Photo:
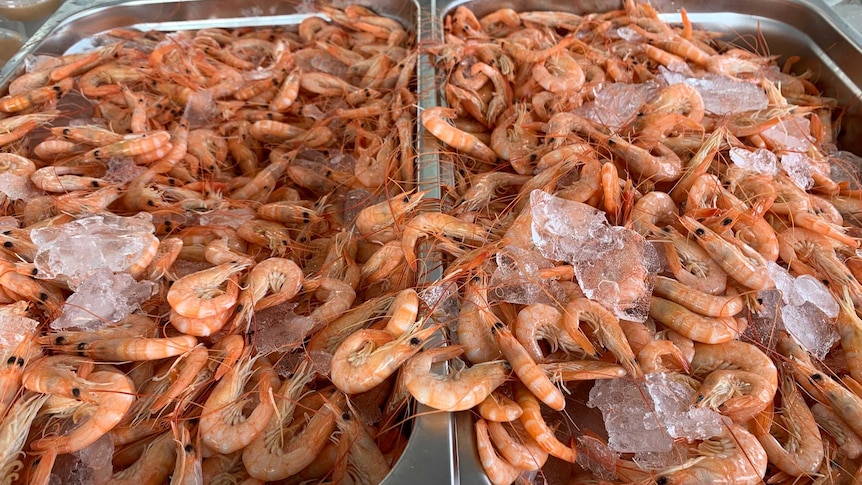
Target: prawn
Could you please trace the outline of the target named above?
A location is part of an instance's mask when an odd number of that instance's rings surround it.
[[[657,276],[654,282],[653,294],[684,306],[690,310],[699,314],[712,317],[730,317],[736,315],[744,309],[744,299],[738,295],[719,296],[711,295],[689,287],[676,280],[662,276]]]
[[[577,451],[572,447],[568,447],[557,439],[554,432],[547,424],[542,414],[539,400],[521,383],[516,383],[514,392],[516,402],[521,408],[523,412],[519,419],[528,435],[537,442],[544,451],[566,462],[575,463],[577,459]]]
[[[254,310],[261,310],[285,302],[294,297],[302,286],[303,274],[301,269],[292,260],[273,257],[260,262],[253,267],[246,281],[246,287],[239,294],[237,308],[237,312],[232,324],[233,329],[243,328],[247,332]],[[265,296],[270,290],[274,293],[269,296]]]
[[[499,456],[495,450],[489,433],[487,423],[482,418],[476,421],[475,427],[477,446],[481,464],[487,477],[493,485],[508,485],[514,482],[521,474],[521,469],[518,468]]]
[[[95,397],[95,403],[90,418],[65,435],[41,438],[31,443],[31,448],[35,451],[43,451],[52,450],[60,454],[69,453],[80,450],[93,443],[108,432],[121,421],[136,399],[134,384],[129,378],[122,374],[111,371],[97,371],[90,374],[87,381],[96,385],[88,389]]]
[[[505,361],[494,361],[476,364],[469,368],[458,369],[453,367],[447,375],[434,374],[431,369],[433,364],[450,360],[462,354],[464,349],[459,346],[446,346],[422,351],[405,362],[401,371],[407,388],[416,400],[435,409],[452,412],[471,409],[489,397],[492,391],[505,382],[511,370]]]
[[[726,342],[739,337],[739,329],[733,317],[708,317],[692,312],[683,306],[668,300],[654,296],[650,300],[649,315],[657,321],[694,341],[714,344]]]
[[[238,277],[237,273],[247,268],[247,264],[235,263],[225,263],[181,278],[172,284],[167,294],[166,298],[172,309],[182,316],[194,318],[200,318],[211,317],[222,313],[233,307],[237,300],[239,293]],[[222,286],[227,286],[223,290]]]
[[[357,330],[348,336],[336,349],[331,362],[330,379],[337,388],[348,394],[355,394],[369,390],[377,386],[390,376],[407,360],[421,350],[422,346],[430,339],[439,328],[439,325],[422,328],[425,320],[421,320],[405,333],[396,338],[384,330],[363,329]]]
[[[456,118],[456,112],[455,108],[434,107],[423,110],[421,116],[421,122],[425,128],[442,142],[456,149],[487,163],[493,163],[497,158],[497,153],[475,136],[454,127],[445,120]]]
[[[444,236],[474,242],[483,242],[488,235],[487,230],[479,225],[463,221],[453,216],[437,212],[430,212],[418,215],[406,222],[401,239],[402,249],[409,267],[415,271],[417,267],[417,258],[415,252],[416,242],[422,237],[433,235]]]
[[[503,323],[498,321],[490,328],[504,357],[520,380],[526,387],[547,405],[553,409],[559,411],[565,408],[565,398],[563,394],[530,356],[526,350]]]

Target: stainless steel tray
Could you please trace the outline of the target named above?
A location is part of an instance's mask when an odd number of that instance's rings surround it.
[[[106,0],[67,0],[27,41],[22,48],[0,71],[0,93],[5,93],[9,82],[16,74],[23,71],[25,58],[32,54],[62,54],[70,50],[83,50],[87,38],[109,29],[135,27],[144,30],[174,31],[216,27],[267,26],[296,25],[309,16],[325,16],[316,9],[314,2],[288,2],[276,0],[139,0],[128,1]],[[383,484],[436,484],[457,482],[454,455],[454,416],[450,413],[442,413],[423,406],[417,406],[408,443],[401,457],[384,480]],[[416,33],[417,40],[428,36],[422,32],[431,9],[423,8],[414,0],[334,0],[325,3],[332,6],[364,5],[383,15],[397,20]],[[417,93],[432,92],[433,73],[427,59],[422,59],[418,67]],[[419,179],[420,189],[431,189],[430,197],[439,197],[439,182],[426,173],[427,157],[419,157]],[[424,275],[425,280],[437,278],[435,272]]]
[[[836,98],[845,109],[841,132],[838,138],[839,148],[862,155],[862,49],[862,35],[823,2],[816,0],[690,0],[652,0],[651,4],[660,12],[663,20],[670,23],[680,23],[679,9],[684,7],[693,23],[710,30],[727,33],[724,40],[774,55],[781,55],[779,66],[788,56],[801,56],[801,61],[794,65],[794,72],[810,70],[816,75],[814,81],[825,95]],[[564,11],[580,14],[608,11],[624,7],[621,1],[587,0],[458,0],[435,2],[433,12],[434,22],[426,33],[425,42],[443,42],[443,19],[458,6],[464,6],[472,10],[479,18],[501,8],[511,8],[517,11]],[[459,479],[462,484],[490,484],[481,466],[476,448],[471,414],[466,412],[457,413],[455,433]],[[436,175],[441,184],[454,184],[452,167],[437,157]],[[446,104],[441,90],[429,95],[429,106]]]

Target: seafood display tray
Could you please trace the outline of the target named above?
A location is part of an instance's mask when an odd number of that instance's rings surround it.
[[[668,23],[680,23],[679,9],[684,7],[692,23],[708,30],[727,33],[722,39],[762,54],[779,55],[778,66],[791,56],[798,56],[802,59],[793,66],[794,73],[813,72],[814,82],[824,95],[835,98],[845,109],[841,132],[838,138],[839,148],[862,155],[862,62],[862,36],[824,3],[816,0],[762,0],[754,2],[743,0],[704,0],[682,1],[654,0],[650,2]],[[426,41],[443,42],[443,20],[459,6],[467,7],[479,18],[501,8],[510,8],[516,11],[565,11],[577,14],[599,13],[623,8],[623,2],[595,0],[475,0],[467,1],[458,0],[450,2],[437,2],[432,14],[433,20]],[[477,453],[471,415],[466,411],[458,413],[455,419],[455,435],[457,450],[457,466],[461,484],[490,484],[483,470]],[[437,157],[435,175],[440,183],[454,185],[453,167]],[[445,98],[441,88],[428,106],[445,105]]]
[[[175,1],[149,0],[128,1],[104,0],[68,0],[30,37],[22,48],[0,71],[0,92],[6,92],[11,78],[24,71],[24,62],[28,55],[57,55],[87,50],[91,45],[88,40],[93,35],[115,28],[134,28],[139,30],[176,31],[218,27],[223,28],[278,26],[293,26],[310,16],[327,17],[314,7],[314,2],[287,2],[276,0],[179,0]],[[409,439],[401,457],[382,483],[395,485],[404,483],[425,484],[454,483],[458,482],[454,460],[454,423],[452,414],[435,412],[420,405],[415,411],[418,417],[413,420]],[[326,3],[337,8],[349,5],[364,5],[383,15],[397,20],[421,38],[424,14],[417,3],[410,0],[378,0],[356,1]],[[428,62],[418,68],[417,92],[429,91],[423,84],[428,79]],[[428,185],[429,176],[420,176],[433,197],[437,184]]]

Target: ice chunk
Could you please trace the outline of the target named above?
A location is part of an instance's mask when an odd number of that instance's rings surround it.
[[[274,352],[287,352],[300,346],[304,340],[315,328],[317,322],[312,318],[294,313],[295,303],[287,302],[254,312],[254,327],[256,331],[256,344],[259,352],[266,354]]]
[[[830,153],[830,157],[833,159],[830,164],[830,178],[837,183],[845,182],[849,184],[849,189],[860,189],[859,181],[862,177],[862,157],[848,151],[839,150],[834,152]]]
[[[821,310],[827,317],[834,318],[838,316],[839,310],[839,304],[828,290],[824,284],[811,275],[801,275],[795,278],[795,289],[801,300],[812,304]]]
[[[418,293],[421,300],[431,309],[432,315],[439,322],[456,322],[460,312],[460,307],[458,295],[458,288],[453,280],[438,282],[427,287]]]
[[[45,194],[42,190],[38,189],[32,182],[29,176],[17,175],[9,171],[0,173],[0,192],[4,193],[10,200],[21,200],[28,201]]]
[[[588,406],[599,408],[602,412],[608,436],[608,444],[612,450],[623,453],[667,452],[672,450],[674,438],[703,439],[719,434],[722,428],[721,415],[705,408],[693,408],[691,404],[696,391],[680,380],[676,380],[672,374],[664,373],[647,374],[643,384],[627,379],[600,380],[595,383],[589,394]]]
[[[785,305],[781,310],[783,322],[786,328],[799,342],[805,348],[818,359],[823,360],[831,348],[839,339],[832,320],[816,306],[808,301],[800,306]]]
[[[382,199],[376,197],[367,190],[359,188],[348,191],[345,196],[343,220],[348,224],[352,224],[355,220],[360,211],[369,206],[381,201]]]
[[[618,453],[599,440],[590,437],[582,436],[577,438],[577,449],[578,451],[577,462],[584,470],[588,470],[593,472],[594,477],[603,480],[615,480],[617,477],[614,471],[615,465],[619,458]]]
[[[724,115],[741,112],[762,110],[768,107],[768,99],[762,89],[756,84],[743,81],[738,81],[726,76],[710,74],[700,78],[686,78],[686,83],[692,85],[700,94],[703,100],[705,111],[716,115]]]
[[[688,458],[688,451],[689,445],[683,442],[674,442],[674,446],[670,451],[660,452],[642,452],[636,453],[632,459],[642,470],[661,470],[684,463]]]
[[[773,262],[768,262],[767,267],[767,272],[774,282],[775,288],[781,292],[784,304],[789,305],[801,305],[804,301],[799,295],[796,289],[796,278],[791,275],[786,269]]]
[[[551,287],[552,282],[541,278],[538,270],[553,267],[553,263],[536,251],[507,245],[496,254],[497,267],[491,277],[489,285],[492,290],[488,296],[495,301],[502,301],[519,304],[528,304],[536,302],[545,302],[551,299],[552,292]]]
[[[579,285],[587,297],[599,301],[611,310],[617,317],[644,322],[648,309],[648,300],[651,289],[651,276],[659,270],[658,257],[655,248],[636,232],[622,227],[613,227],[608,224],[603,213],[588,205],[559,198],[540,190],[534,190],[531,194],[532,235],[534,244],[544,256],[550,259],[569,262],[574,266]]]
[[[108,160],[108,169],[103,179],[109,182],[120,184],[130,182],[138,177],[148,170],[144,167],[136,165],[131,157],[113,157]]]
[[[39,322],[24,316],[0,314],[0,349],[8,349],[14,347],[23,342],[25,337],[34,334]]]
[[[644,39],[638,32],[633,29],[629,27],[621,27],[615,30],[619,37],[624,40],[631,43],[641,43]]]
[[[583,245],[596,237],[601,237],[605,235],[608,224],[603,212],[588,205],[563,199],[538,189],[532,191],[530,195],[533,242],[545,258],[560,261],[573,261],[583,258]]]
[[[235,209],[217,211],[213,211],[200,214],[198,221],[198,225],[209,226],[223,226],[235,229],[247,221],[256,217],[255,211],[245,208]]]
[[[646,101],[652,97],[658,90],[658,84],[653,82],[636,84],[620,83],[605,84],[595,93],[594,100],[581,106],[574,110],[575,114],[597,122],[607,127],[612,131],[617,131],[636,115]]]
[[[781,163],[782,167],[794,183],[803,190],[807,190],[813,187],[814,183],[812,175],[813,168],[810,159],[806,154],[797,152],[786,152],[781,155]]]
[[[51,323],[51,329],[58,330],[73,328],[91,330],[103,327],[119,321],[135,311],[152,295],[156,285],[152,282],[146,280],[138,282],[128,273],[114,273],[103,266],[90,274],[77,288],[75,292],[68,298],[60,316]]]
[[[107,483],[112,473],[112,465],[111,461],[114,447],[109,435],[105,434],[92,444],[74,453],[64,454],[58,456],[52,469],[52,477],[55,475],[62,478],[60,482],[65,485],[90,485]]]
[[[744,169],[762,174],[775,176],[779,171],[778,158],[774,153],[769,150],[762,148],[758,148],[752,151],[744,148],[734,147],[729,150],[731,160],[738,166]]]
[[[311,369],[319,375],[329,375],[331,366],[332,355],[327,352],[311,350],[303,353],[295,353],[287,354],[277,362],[274,368],[279,375],[286,378],[294,375],[298,366],[300,361],[307,360],[311,363]]]
[[[640,322],[646,321],[649,308],[649,300],[652,290],[652,277],[659,269],[658,256],[653,245],[646,241],[643,236],[632,230],[620,227],[608,227],[603,237],[593,239],[584,245],[583,252],[586,257],[580,257],[573,262],[578,283],[586,296],[601,303],[608,308],[619,318]]]
[[[769,289],[767,290],[761,290],[758,294],[759,307],[753,310],[749,317],[749,324],[744,333],[745,339],[765,349],[774,350],[776,347],[777,341],[780,331],[785,330],[781,316],[782,298],[782,292],[777,289]]]
[[[815,140],[810,134],[810,120],[801,116],[790,116],[783,119],[778,123],[761,132],[761,136],[771,142],[771,144],[779,149],[801,152],[806,152],[813,144]]]
[[[154,227],[148,214],[142,213],[134,217],[123,217],[110,214],[102,214],[90,216],[59,225],[35,229],[30,232],[31,241],[37,246],[37,253],[34,260],[38,273],[37,278],[64,278],[73,289],[99,268],[107,268],[114,272],[123,272],[139,261],[143,254],[157,244],[158,240],[154,235]]]

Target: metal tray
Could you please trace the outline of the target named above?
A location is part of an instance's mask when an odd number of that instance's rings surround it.
[[[311,2],[288,2],[276,0],[140,0],[127,1],[107,0],[67,0],[26,42],[19,52],[0,70],[0,93],[5,93],[12,78],[23,70],[25,58],[32,54],[61,54],[87,48],[87,38],[112,28],[133,27],[143,30],[175,31],[217,27],[278,26],[296,25],[309,16],[327,17]],[[421,405],[416,407],[410,437],[401,457],[384,480],[383,485],[457,483],[454,455],[454,416],[450,413],[441,413]],[[416,0],[333,0],[325,3],[332,6],[364,5],[383,15],[397,20],[416,33],[417,40],[428,36],[421,31],[430,9],[419,5]],[[439,183],[435,178],[426,174],[427,158],[421,157],[419,163],[419,189],[431,189],[430,197],[439,197]],[[427,59],[422,59],[417,69],[417,93],[433,92],[428,83],[433,80],[433,72]],[[436,279],[436,273],[424,274],[425,281]]]
[[[710,30],[727,33],[724,40],[774,55],[780,55],[779,66],[788,56],[800,56],[802,60],[793,66],[796,73],[811,70],[815,75],[815,83],[824,95],[836,98],[845,109],[841,132],[838,138],[839,148],[862,155],[862,34],[820,0],[678,0],[652,0],[651,4],[660,12],[663,20],[670,23],[680,23],[679,9],[684,6],[692,23]],[[602,12],[623,8],[621,1],[592,0],[457,0],[437,2],[433,14],[434,21],[424,40],[428,42],[443,42],[443,19],[458,6],[464,6],[472,10],[479,18],[501,8],[511,8],[517,11],[566,11],[578,14]],[[466,411],[457,413],[455,431],[459,479],[462,484],[490,484],[483,470],[477,454],[471,414]],[[436,174],[441,184],[454,184],[452,167],[438,158]],[[445,98],[440,90],[428,96],[437,102],[428,106],[445,105]]]

